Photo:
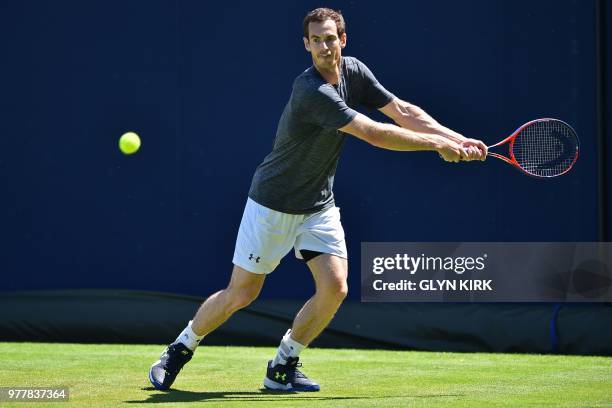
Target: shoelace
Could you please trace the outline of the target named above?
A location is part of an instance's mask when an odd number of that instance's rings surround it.
[[[165,353],[168,357],[166,361],[165,368],[168,371],[174,373],[178,372],[186,362],[187,358],[180,353],[174,353],[170,354],[168,349]]]
[[[302,367],[302,363],[297,363],[295,366],[295,377],[298,378],[308,378],[297,368]]]

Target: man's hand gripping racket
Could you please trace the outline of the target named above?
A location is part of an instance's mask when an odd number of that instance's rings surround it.
[[[579,155],[579,140],[577,134],[569,124],[556,119],[544,118],[531,121],[521,126],[511,135],[496,144],[487,148],[490,149],[508,145],[507,156],[489,151],[486,155],[500,159],[514,166],[526,174],[536,177],[547,178],[559,176],[568,172],[577,160]]]

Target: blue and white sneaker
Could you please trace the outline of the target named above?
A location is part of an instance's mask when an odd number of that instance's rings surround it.
[[[152,365],[149,372],[149,380],[156,389],[161,390],[168,390],[175,380],[182,367],[189,361],[190,361],[194,353],[183,344],[181,343],[173,343],[168,346],[161,355],[159,360]]]
[[[309,379],[301,372],[298,369],[301,365],[298,357],[289,357],[285,365],[278,364],[272,368],[272,359],[268,363],[266,376],[264,379],[264,387],[271,390],[294,392],[313,391],[319,391],[321,386]]]

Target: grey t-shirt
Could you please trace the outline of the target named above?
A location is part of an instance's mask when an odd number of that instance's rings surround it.
[[[249,197],[261,205],[281,212],[295,214],[305,214],[317,212],[334,206],[334,199],[332,190],[335,173],[341,150],[347,135],[337,130],[350,122],[358,113],[353,109],[360,104],[370,109],[378,109],[389,103],[395,97],[380,85],[372,73],[362,62],[352,57],[342,57],[341,66],[341,77],[338,85],[332,85],[325,81],[315,68],[311,66],[295,79],[291,96],[280,118],[272,151],[256,169],[249,192]]]

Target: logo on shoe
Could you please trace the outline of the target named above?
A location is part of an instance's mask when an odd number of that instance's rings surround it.
[[[281,375],[279,371],[275,372],[275,379],[278,380],[285,381],[286,377],[286,373],[284,373]]]
[[[260,256],[254,257],[254,254],[251,253],[248,259],[251,260],[255,259],[255,262],[258,263],[261,258]]]

